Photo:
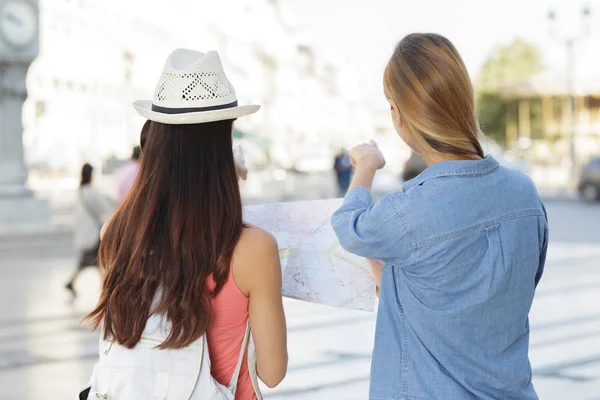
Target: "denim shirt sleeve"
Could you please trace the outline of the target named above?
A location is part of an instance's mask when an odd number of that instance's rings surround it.
[[[545,265],[548,246],[549,236],[549,231],[547,219],[547,213],[544,205],[542,203],[542,207],[544,212],[544,218],[546,222],[544,228],[542,246],[540,250],[540,255],[538,269],[536,273],[535,281],[536,288],[543,274]]]
[[[372,196],[366,188],[360,187],[355,187],[348,192],[341,207],[334,214],[331,221],[334,230],[342,247],[349,252],[363,257],[381,260],[387,262],[400,259],[406,261],[410,258],[412,247],[405,225],[388,195],[383,198],[377,203],[373,203]]]

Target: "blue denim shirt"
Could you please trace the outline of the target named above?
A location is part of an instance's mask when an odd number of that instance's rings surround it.
[[[548,241],[547,217],[534,185],[523,173],[501,167],[492,156],[476,161],[445,161],[431,166],[416,178],[404,184],[403,192],[390,193],[375,204],[366,188],[356,187],[347,192],[343,206],[332,216],[332,224],[343,248],[358,255],[384,261],[371,374],[370,399],[464,400],[469,399],[528,400],[537,398],[532,382],[532,373],[528,357],[529,329],[528,317],[536,286],[542,274]]]

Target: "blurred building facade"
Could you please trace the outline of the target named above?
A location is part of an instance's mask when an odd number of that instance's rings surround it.
[[[523,140],[537,144],[534,148],[540,158],[551,157],[555,162],[557,157],[567,157],[569,153],[569,143],[571,131],[574,130],[575,141],[578,158],[584,160],[600,153],[600,77],[593,77],[582,75],[578,76],[574,92],[575,98],[574,122],[570,108],[569,94],[565,89],[563,81],[560,76],[556,76],[550,71],[536,76],[524,84],[513,87],[507,87],[502,90],[502,95],[507,105],[507,112],[506,136],[509,145]]]
[[[154,86],[168,53],[177,46],[206,50],[215,49],[220,52],[226,72],[236,88],[240,103],[258,103],[264,107],[258,114],[236,122],[244,141],[257,143],[269,158],[285,167],[291,167],[308,154],[332,161],[335,148],[369,136],[372,132],[372,112],[360,97],[356,79],[345,72],[342,66],[314,52],[311,44],[301,39],[303,32],[281,16],[277,2],[273,0],[238,0],[212,3],[209,7],[192,0],[174,0],[168,3],[133,0],[40,0],[40,54],[28,73],[28,99],[24,108],[24,140],[28,164],[39,169],[74,173],[85,160],[100,167],[108,157],[126,158],[137,139],[143,120],[136,115],[131,106],[132,100],[152,97]]]
[[[99,164],[101,156],[113,146],[120,147],[131,143],[131,131],[129,111],[124,107],[131,94],[131,72],[132,54],[127,52],[123,39],[127,34],[129,20],[126,15],[117,12],[116,2],[69,1],[65,0],[41,0],[40,5],[40,55],[30,69],[28,76],[28,99],[24,108],[24,140],[28,160],[31,164],[52,169],[72,169],[84,160]]]

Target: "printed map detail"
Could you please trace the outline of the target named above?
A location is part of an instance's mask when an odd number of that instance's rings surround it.
[[[270,231],[278,240],[283,276],[283,296],[331,306],[373,311],[375,303],[375,287],[369,273],[367,263],[361,258],[351,254],[342,249],[330,223],[331,216],[341,205],[341,199],[251,205],[244,208],[244,221]]]

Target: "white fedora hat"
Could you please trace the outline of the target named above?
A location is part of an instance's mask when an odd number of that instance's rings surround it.
[[[141,116],[152,121],[168,124],[189,124],[202,123],[236,118],[254,113],[260,109],[260,105],[248,105],[238,106],[235,90],[224,73],[219,54],[215,51],[204,53],[186,49],[176,49],[169,56],[166,62],[161,76],[155,90],[153,100],[138,100],[133,103],[134,107]]]

